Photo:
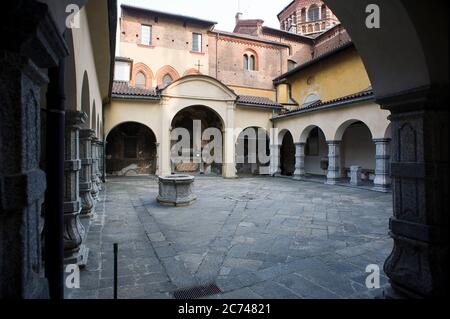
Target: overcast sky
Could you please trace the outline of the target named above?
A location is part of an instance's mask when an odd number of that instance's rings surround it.
[[[243,19],[248,19],[259,18],[265,21],[264,25],[276,28],[279,28],[279,23],[276,15],[284,8],[293,0],[203,0],[118,0],[119,7],[123,4],[142,7],[156,10],[196,17],[218,22],[216,29],[227,31],[233,31],[235,22],[235,15],[238,9],[243,13]]]

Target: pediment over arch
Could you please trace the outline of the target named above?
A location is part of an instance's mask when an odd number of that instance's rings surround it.
[[[231,101],[235,101],[237,97],[236,93],[219,81],[209,76],[198,74],[193,75],[188,75],[181,78],[174,82],[161,91],[161,96],[196,99],[201,100]]]

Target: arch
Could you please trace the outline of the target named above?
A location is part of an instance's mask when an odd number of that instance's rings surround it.
[[[243,53],[244,61],[244,69],[247,70],[257,71],[259,68],[259,58],[258,53],[254,50],[250,48],[246,48]],[[247,56],[247,68],[245,61]],[[253,60],[252,58],[253,56]]]
[[[128,121],[119,124],[112,128],[105,139],[106,141],[105,155],[106,163],[106,173],[118,176],[141,175],[151,175],[156,173],[157,161],[157,151],[156,144],[157,140],[154,131],[146,125],[138,122]]]
[[[225,146],[223,134],[225,127],[223,118],[213,109],[204,105],[192,105],[182,109],[175,114],[171,121],[171,132],[173,133],[175,129],[183,129],[189,133],[189,146],[188,150],[184,144],[182,149],[178,149],[179,153],[183,157],[176,160],[171,156],[172,172],[187,172],[205,174],[215,174],[220,175],[223,173],[222,168]],[[203,135],[207,129],[216,128],[212,140],[210,135],[208,140],[203,140]],[[205,150],[210,154],[214,156],[209,163],[203,156]],[[171,140],[172,146],[181,141],[180,136],[172,136],[172,138],[177,138],[177,140]],[[215,148],[207,149],[210,143],[214,143]],[[200,127],[194,126],[198,123],[194,121],[199,121]],[[195,136],[197,131],[200,136]]]
[[[321,7],[321,19],[324,20],[322,19],[326,19],[328,18],[328,14],[327,7],[324,3]]]
[[[305,153],[304,168],[307,175],[325,176],[327,174],[328,166],[328,146],[326,142],[326,137],[324,132],[319,126],[315,125],[308,125],[302,132],[300,136],[300,143],[304,143],[305,147],[304,151]]]
[[[97,136],[100,137],[101,137],[100,122],[100,117],[98,113],[97,118],[97,126],[96,124],[97,130]]]
[[[289,130],[284,130],[283,136],[281,141],[280,154],[280,169],[281,175],[288,176],[293,176],[295,169],[295,151],[296,153],[293,137]]]
[[[320,9],[318,5],[314,4],[312,4],[308,9],[308,21],[315,21],[320,20]]]
[[[167,65],[165,65],[158,70],[156,76],[157,85],[160,87],[165,87],[164,82],[164,77],[169,74],[173,81],[174,81],[178,80],[180,77],[179,73],[171,66]]]
[[[321,126],[315,125],[310,125],[303,129],[303,130],[301,133],[299,141],[301,143],[306,143],[308,138],[310,134],[313,129],[317,128],[321,131],[324,132],[322,128],[319,127]]]
[[[163,86],[165,87],[169,85],[174,81],[172,76],[168,73],[163,76]]]
[[[363,121],[356,119],[350,119],[339,125],[334,135],[334,140],[339,141],[341,141],[346,130],[349,126],[355,123],[360,122],[367,126],[371,134],[371,136],[374,136],[374,133],[370,126],[368,125]]]
[[[241,130],[236,136],[235,147],[236,171],[238,175],[270,175],[270,136],[266,129],[256,126],[252,126]]]
[[[91,129],[95,131],[97,135],[97,116],[95,100],[94,99],[92,108],[91,125]]]
[[[388,125],[385,131],[384,138],[388,139],[392,139],[392,123],[388,123],[390,124]]]
[[[383,14],[382,22],[385,27],[379,29],[375,32],[368,32],[364,23],[357,23],[366,19],[365,10],[368,2],[356,0],[350,0],[343,2],[339,0],[324,0],[326,4],[337,17],[348,32],[361,56],[368,74],[376,97],[381,98],[422,88],[432,86],[448,85],[448,48],[439,48],[438,43],[447,43],[448,32],[439,32],[431,39],[429,35],[433,29],[448,30],[446,26],[448,19],[445,10],[441,10],[440,4],[444,2],[403,1],[399,0],[385,1],[378,3]],[[428,23],[427,16],[434,17],[433,19],[439,26]],[[387,83],[386,79],[396,79],[391,83]],[[391,44],[395,42],[395,48]]]
[[[341,173],[344,178],[350,178],[350,168],[353,166],[359,166],[361,169],[361,174],[360,178],[366,182],[372,181],[375,177],[376,149],[372,134],[368,126],[364,122],[358,121],[351,121],[350,125],[345,125],[345,131],[343,132],[342,141],[340,145],[340,163]]]
[[[192,75],[198,74],[202,74],[198,69],[194,68],[189,68],[191,69],[187,69],[184,73],[183,76]]]
[[[303,104],[307,104],[319,101],[320,99],[320,95],[318,93],[312,92],[314,93],[310,93],[304,98],[303,103]]]
[[[137,80],[138,74],[142,74],[144,76],[145,80],[144,88],[147,89],[151,89],[153,84],[153,80],[154,76],[152,70],[145,64],[141,62],[137,63],[133,65],[132,77],[130,83],[131,86],[137,86]]]
[[[75,54],[73,39],[72,29],[66,29],[64,33],[65,40],[68,46],[70,54],[67,56],[65,66],[65,74],[64,72],[65,79],[64,83],[65,85],[65,89],[67,105],[68,110],[78,110],[77,103],[77,96],[78,92],[77,87],[76,67]]]
[[[85,128],[89,128],[90,124],[91,115],[90,108],[90,93],[89,80],[87,71],[85,71],[83,75],[82,87],[81,96],[81,111],[87,114],[87,120],[83,123],[82,127]]]

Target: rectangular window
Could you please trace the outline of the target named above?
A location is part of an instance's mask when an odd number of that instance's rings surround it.
[[[145,25],[141,25],[141,44],[146,45],[151,45],[152,33],[152,31],[151,26]]]
[[[197,33],[193,33],[192,47],[192,51],[197,52],[202,52],[202,34]]]

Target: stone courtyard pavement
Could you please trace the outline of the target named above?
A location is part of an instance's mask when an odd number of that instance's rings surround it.
[[[104,185],[96,215],[91,224],[86,244],[90,249],[88,264],[81,274],[81,289],[66,290],[66,298],[113,298],[113,243],[119,243],[119,298],[172,298],[174,290],[215,282],[222,292],[209,298],[371,298],[381,294],[381,289],[369,290],[365,285],[367,264],[376,264],[381,267],[381,286],[388,284],[382,269],[383,263],[393,247],[388,234],[388,220],[392,213],[392,195],[352,188],[325,185],[318,183],[297,181],[281,178],[259,177],[228,180],[217,177],[197,177],[194,189],[199,198],[191,207],[161,207],[155,200],[158,190],[157,179],[145,177],[112,178]]]

